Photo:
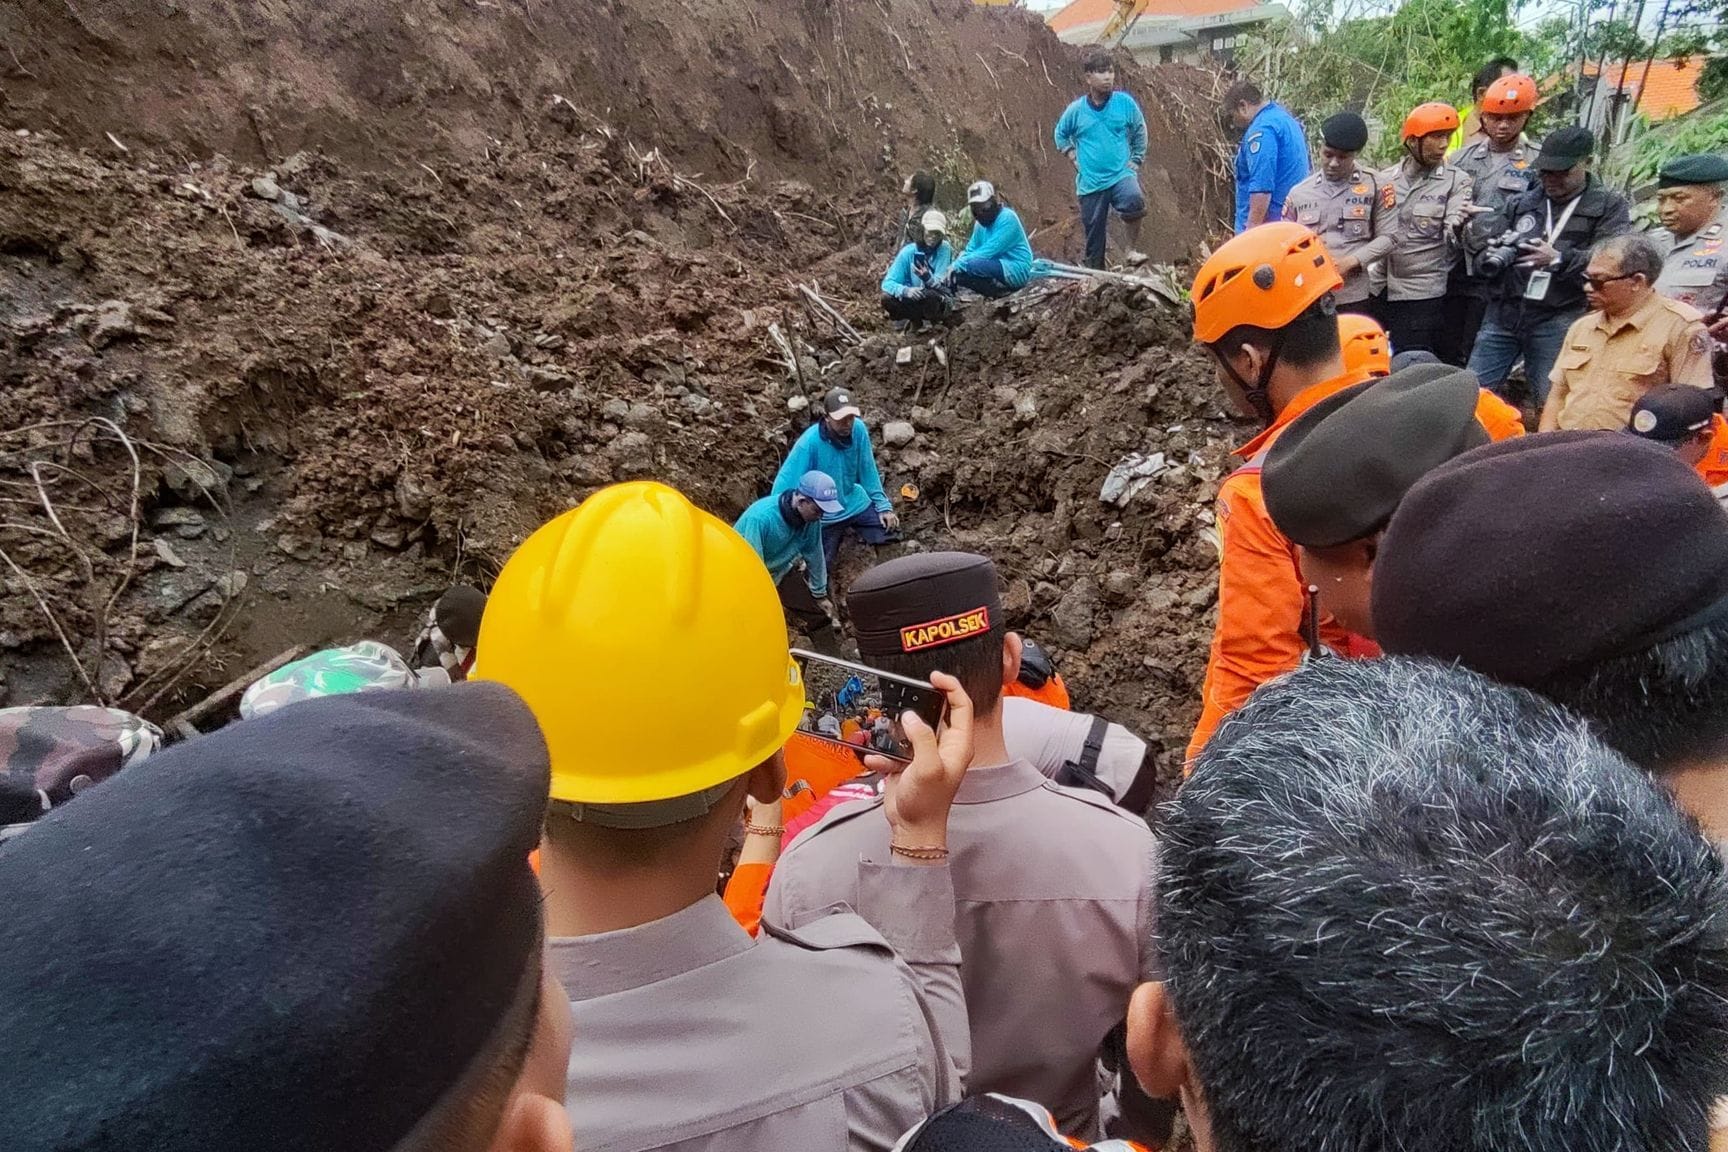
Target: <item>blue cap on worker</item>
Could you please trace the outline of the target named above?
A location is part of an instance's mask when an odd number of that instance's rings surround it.
[[[845,506],[840,500],[837,485],[831,476],[819,470],[809,470],[801,476],[796,489],[798,493],[815,502],[824,515],[835,515],[843,511]]]

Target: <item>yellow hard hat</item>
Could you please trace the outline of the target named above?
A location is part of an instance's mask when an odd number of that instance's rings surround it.
[[[688,796],[737,777],[771,757],[797,728],[806,700],[800,673],[789,655],[785,624],[774,583],[760,558],[738,533],[669,486],[633,481],[605,488],[537,530],[509,557],[488,598],[476,649],[475,677],[503,683],[524,698],[539,722],[551,756],[551,799],[593,805],[633,804]]]

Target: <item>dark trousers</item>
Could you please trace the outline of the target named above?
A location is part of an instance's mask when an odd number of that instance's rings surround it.
[[[975,258],[970,258],[962,265],[956,265],[952,273],[952,280],[955,287],[967,289],[986,297],[998,297],[1007,295],[1017,290],[1007,282],[1001,261],[995,258]]]
[[[884,293],[881,301],[884,312],[892,320],[917,321],[937,321],[945,317],[951,305],[951,298],[944,293],[932,293],[921,299],[909,300]]]
[[[1125,176],[1114,185],[1079,197],[1080,216],[1085,240],[1085,266],[1102,270],[1105,266],[1108,218],[1112,207],[1123,220],[1139,220],[1145,215],[1146,207],[1143,193],[1136,178],[1131,175]]]
[[[1342,314],[1353,314],[1366,316],[1379,322],[1379,308],[1373,297],[1366,297],[1361,300],[1347,303],[1341,302],[1337,304],[1336,311]]]
[[[828,616],[810,591],[803,572],[795,565],[780,579],[777,590],[784,610],[789,620],[804,630],[828,625]]]
[[[1444,314],[1440,345],[1434,351],[1444,362],[1462,368],[1467,365],[1485,314],[1488,302],[1485,290],[1467,282],[1454,281],[1449,287],[1444,302]]]
[[[1377,303],[1381,322],[1387,330],[1393,354],[1423,349],[1438,354],[1437,345],[1441,339],[1444,322],[1444,296],[1425,300],[1405,300],[1395,301],[1383,298]]]
[[[840,546],[848,529],[852,530],[863,543],[878,545],[890,542],[891,536],[883,525],[878,510],[872,505],[847,520],[823,524],[822,531],[823,546],[831,578]]]

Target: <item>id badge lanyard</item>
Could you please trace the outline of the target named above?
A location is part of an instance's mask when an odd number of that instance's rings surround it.
[[[1555,246],[1555,240],[1564,229],[1582,198],[1581,192],[1566,205],[1557,221],[1554,217],[1551,200],[1545,200],[1547,223],[1545,242],[1551,247]],[[1552,281],[1552,271],[1548,268],[1532,270],[1524,295],[1525,300],[1538,301],[1545,299]]]

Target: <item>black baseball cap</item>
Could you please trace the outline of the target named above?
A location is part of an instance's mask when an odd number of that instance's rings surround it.
[[[824,398],[824,410],[828,416],[838,418],[846,416],[861,417],[861,411],[846,388],[834,388]]]
[[[1672,445],[1688,439],[1709,426],[1718,408],[1718,398],[1714,390],[1679,384],[1669,384],[1651,390],[1638,399],[1632,410],[1627,430],[1642,438]]]
[[[1555,130],[1544,140],[1534,164],[1539,171],[1562,171],[1567,170],[1590,158],[1594,151],[1595,137],[1589,129],[1579,126],[1567,126]]]

